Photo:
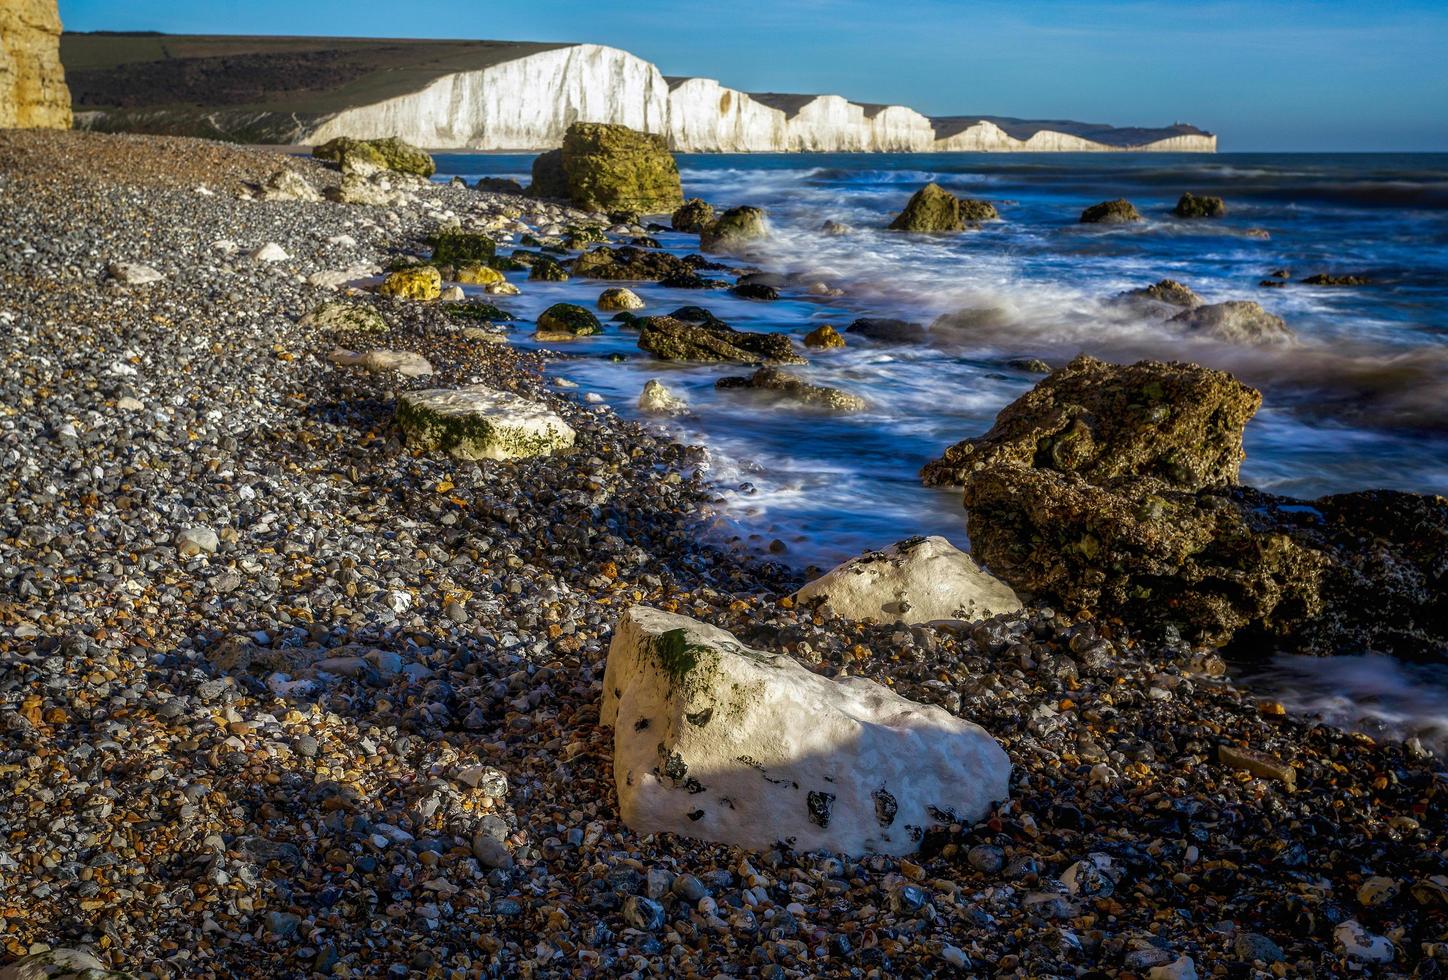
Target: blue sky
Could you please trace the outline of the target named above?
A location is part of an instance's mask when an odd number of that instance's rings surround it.
[[[1190,122],[1219,133],[1222,150],[1448,150],[1448,0],[1205,0],[1199,3],[1128,0],[772,0],[667,3],[660,0],[531,0],[481,3],[476,0],[187,0],[59,0],[68,30],[147,29],[173,32],[432,37],[595,42],[621,47],[657,64],[666,74],[709,76],[746,91],[834,92],[860,101],[897,102],[937,115],[967,112],[1145,125]]]

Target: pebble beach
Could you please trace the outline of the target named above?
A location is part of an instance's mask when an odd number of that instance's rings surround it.
[[[404,182],[389,205],[267,199],[262,189],[284,167],[320,192],[341,176],[311,159],[190,139],[19,131],[0,134],[0,795],[0,964],[50,949],[84,950],[107,969],[138,977],[245,976],[1093,977],[1442,976],[1448,969],[1448,772],[1422,744],[1315,724],[1232,685],[1217,654],[1116,620],[1041,607],[953,628],[846,622],[795,606],[801,572],[723,547],[707,533],[719,492],[701,465],[707,453],[548,380],[551,350],[508,342],[532,329],[520,319],[483,326],[442,304],[379,296],[364,286],[403,256],[425,257],[437,229],[598,224],[599,215],[457,184]],[[861,676],[980,724],[1003,745],[1013,766],[1010,799],[982,822],[936,829],[909,858],[744,851],[666,834],[638,835],[618,819],[610,731],[599,723],[602,677],[615,621],[636,603],[692,616],[830,677]],[[394,418],[401,391],[482,384],[545,404],[577,433],[571,451],[529,459],[465,461],[406,447]],[[342,294],[380,314],[386,332],[365,334],[307,318]],[[334,363],[336,348],[420,355],[425,374]]]

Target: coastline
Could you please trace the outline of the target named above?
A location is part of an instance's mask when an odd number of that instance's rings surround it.
[[[275,153],[184,139],[24,133],[0,135],[0,219],[10,240],[0,292],[12,377],[0,442],[13,471],[0,527],[8,600],[0,627],[0,688],[8,714],[0,762],[13,789],[0,804],[4,860],[5,953],[18,957],[34,944],[99,946],[110,967],[160,975],[300,971],[377,976],[390,968],[624,972],[656,964],[678,976],[749,965],[787,976],[928,968],[1032,976],[1095,970],[1113,973],[1265,964],[1326,974],[1343,969],[1345,921],[1393,944],[1403,971],[1441,956],[1445,823],[1440,765],[1418,747],[1310,724],[1225,683],[1223,663],[1203,651],[1040,607],[955,631],[825,621],[782,600],[802,582],[793,572],[711,547],[700,536],[714,489],[698,477],[698,453],[544,382],[550,355],[472,339],[437,305],[359,295],[390,322],[384,336],[332,335],[297,322],[335,293],[305,281],[326,269],[380,269],[454,216],[466,227],[509,212],[567,218],[567,210],[439,183],[385,208],[237,199],[276,170]],[[596,723],[604,653],[616,615],[637,602],[675,609],[835,675],[864,675],[977,722],[1003,742],[1015,767],[1011,800],[985,823],[943,832],[916,858],[844,860],[635,836],[615,817],[608,733]],[[545,402],[579,432],[572,455],[471,465],[402,448],[391,419],[397,391],[479,381]],[[417,381],[330,365],[336,347],[383,346],[425,355],[436,374]],[[147,262],[166,277],[146,287],[106,279],[107,260]],[[202,524],[222,539],[211,556],[178,557],[175,534]],[[1276,760],[1252,772],[1224,763],[1223,746]],[[309,159],[288,163],[317,187],[337,176]],[[270,241],[290,256],[272,265],[246,256]],[[113,865],[95,864],[97,841],[119,840]]]

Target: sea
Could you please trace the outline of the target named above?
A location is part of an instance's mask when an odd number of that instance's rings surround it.
[[[1117,362],[1145,358],[1187,360],[1230,371],[1263,392],[1263,407],[1246,429],[1242,482],[1277,493],[1307,498],[1370,487],[1448,495],[1448,154],[774,154],[677,156],[685,192],[721,208],[748,203],[766,209],[772,233],[751,258],[759,268],[786,277],[779,301],[762,302],[711,292],[631,284],[653,314],[700,304],[736,328],[802,335],[824,323],[844,331],[858,317],[889,317],[927,325],[943,314],[971,311],[969,326],[927,343],[902,346],[853,341],[843,350],[813,353],[798,374],[866,397],[869,410],[844,417],[803,412],[713,385],[739,368],[659,363],[636,348],[636,334],[617,328],[571,344],[549,371],[624,416],[641,417],[635,404],[645,381],[656,378],[691,404],[685,417],[647,422],[708,450],[708,476],[718,493],[714,534],[718,543],[812,571],[915,534],[940,534],[965,549],[969,544],[958,492],[923,487],[918,470],[948,446],[989,429],[997,412],[1041,379],[1022,359],[1060,365],[1081,352]],[[1439,750],[1448,747],[1448,665],[1408,665],[1366,654],[1322,660],[1285,657],[1250,670],[1252,682],[1299,710],[1372,731],[1415,734]],[[1251,299],[1286,320],[1298,343],[1277,347],[1246,347],[1185,335],[1112,299],[1166,277],[1187,284],[1208,302]],[[912,236],[884,229],[916,189],[930,180],[958,195],[992,201],[1002,218],[956,236]],[[528,184],[532,155],[442,153],[437,178],[511,177]],[[510,297],[504,305],[526,321],[555,301],[593,305],[605,283],[575,279]],[[1090,204],[1124,196],[1146,219],[1129,225],[1082,225],[1079,213]],[[1178,220],[1171,210],[1183,191],[1223,196],[1228,214],[1220,219]],[[1300,281],[1316,273],[1366,275],[1366,287],[1309,286]],[[698,252],[697,236],[664,231],[651,233],[671,253]],[[847,236],[821,233],[829,220],[850,226]]]

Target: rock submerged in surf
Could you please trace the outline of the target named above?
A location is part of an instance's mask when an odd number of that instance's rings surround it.
[[[1160,313],[1174,315],[1181,310],[1198,308],[1204,301],[1189,286],[1172,279],[1162,279],[1152,285],[1122,292],[1115,297],[1115,303],[1136,307],[1146,312]]]
[[[837,388],[813,384],[794,374],[769,367],[761,367],[750,377],[724,377],[715,382],[717,390],[749,390],[764,393],[779,401],[787,402],[803,408],[832,413],[848,413],[862,411],[868,406],[865,399]]]
[[[959,198],[932,182],[925,185],[911,197],[902,211],[887,227],[891,230],[921,233],[943,233],[964,231],[967,225],[1000,218],[996,208],[988,201]]]
[[[806,347],[812,349],[836,349],[846,347],[846,341],[832,325],[824,324],[806,334],[803,340]]]
[[[920,324],[892,318],[860,318],[851,323],[845,330],[849,334],[882,343],[898,344],[923,342],[927,335],[926,328]]]
[[[737,249],[748,243],[765,237],[768,232],[764,210],[754,206],[740,206],[728,210],[702,229],[700,247],[703,252],[726,252]]]
[[[1282,318],[1268,312],[1259,304],[1253,301],[1238,300],[1195,307],[1177,314],[1169,319],[1167,323],[1179,325],[1189,331],[1234,344],[1263,345],[1283,345],[1295,342],[1295,335]]]
[[[789,338],[782,334],[757,333],[738,331],[716,320],[710,323],[691,323],[669,316],[639,318],[634,323],[640,330],[638,348],[664,360],[706,363],[785,364],[802,364],[806,361],[795,351]]]
[[[1338,287],[1350,287],[1372,285],[1371,277],[1359,274],[1331,274],[1319,273],[1307,277],[1301,280],[1303,285]]]
[[[1118,223],[1137,222],[1143,220],[1141,215],[1130,201],[1123,199],[1117,199],[1090,206],[1081,212],[1080,223]]]
[[[1174,213],[1177,217],[1190,219],[1205,218],[1219,218],[1225,216],[1227,211],[1223,198],[1216,196],[1200,196],[1186,191],[1179,199],[1174,209]]]

